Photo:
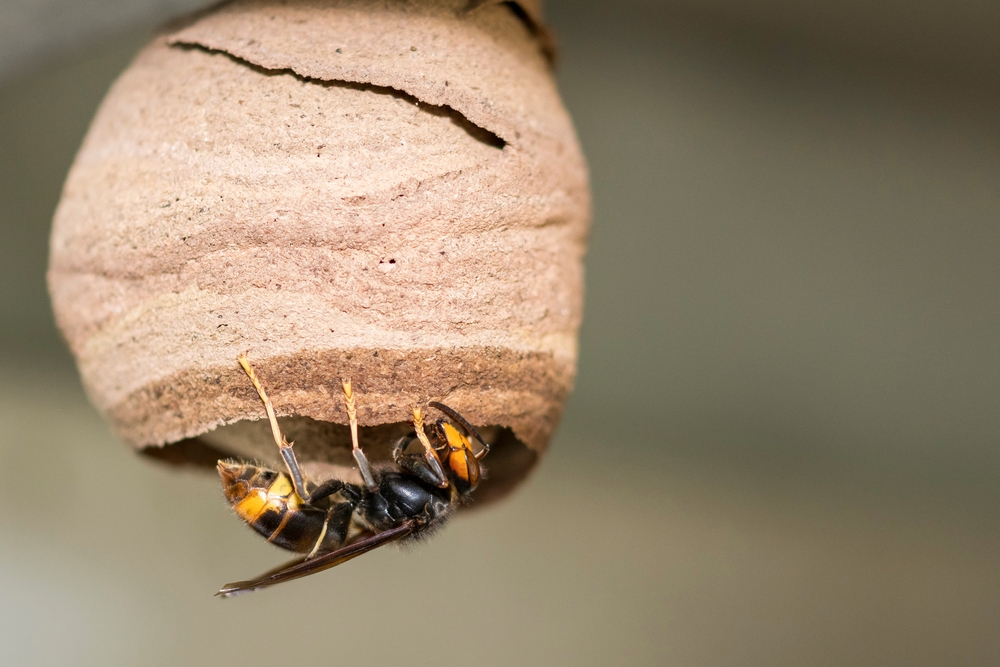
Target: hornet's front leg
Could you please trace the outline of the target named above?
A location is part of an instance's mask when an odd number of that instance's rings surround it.
[[[446,488],[449,482],[437,453],[432,446],[425,432],[422,411],[418,407],[413,410],[415,431],[417,438],[423,446],[423,450],[420,454],[406,453],[406,446],[412,441],[408,435],[398,440],[393,449],[393,460],[402,468],[427,484],[441,488]]]

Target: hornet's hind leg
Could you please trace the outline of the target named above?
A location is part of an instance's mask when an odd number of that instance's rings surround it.
[[[296,492],[302,500],[309,496],[306,486],[307,480],[299,465],[292,448],[293,444],[286,440],[280,430],[272,404],[251,366],[245,353],[238,355],[238,361],[249,378],[264,404],[274,440],[289,471]]]

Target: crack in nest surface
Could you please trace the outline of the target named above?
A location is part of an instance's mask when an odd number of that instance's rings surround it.
[[[291,68],[270,68],[259,65],[223,49],[208,47],[196,42],[177,41],[170,44],[171,48],[200,51],[205,53],[223,55],[234,62],[266,76],[290,75],[302,82],[327,87],[336,87],[368,92],[380,95],[385,95],[411,103],[425,113],[449,119],[472,138],[486,145],[502,151],[509,143],[493,132],[474,123],[458,110],[448,105],[436,105],[425,102],[412,94],[394,87],[337,79],[322,79],[304,75]]]

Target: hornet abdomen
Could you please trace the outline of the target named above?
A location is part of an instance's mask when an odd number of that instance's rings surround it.
[[[251,527],[275,545],[299,553],[330,550],[338,548],[344,544],[354,508],[350,503],[333,504],[326,507],[317,507],[307,504],[296,492],[288,475],[253,465],[234,461],[219,461],[218,467],[225,494],[235,512]]]

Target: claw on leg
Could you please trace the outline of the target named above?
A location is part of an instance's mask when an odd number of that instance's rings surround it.
[[[281,432],[273,406],[263,387],[250,364],[246,352],[238,355],[238,361],[256,390],[264,405],[274,440],[290,473],[296,493],[303,499],[308,496],[305,478],[300,468],[292,448],[292,444],[287,441]]]
[[[369,463],[359,444],[357,414],[351,379],[343,379],[342,384],[350,426],[352,442],[352,452],[357,463],[365,484],[370,491],[374,491],[378,488],[371,471]]]
[[[440,488],[446,488],[448,484],[448,479],[442,467],[441,460],[426,434],[424,428],[424,424],[422,411],[420,407],[413,408],[413,422],[416,435],[424,448],[423,460],[427,476],[426,480],[434,484]]]

